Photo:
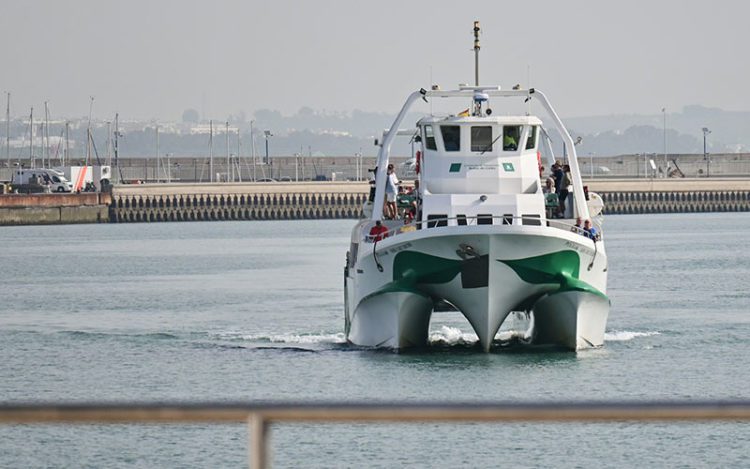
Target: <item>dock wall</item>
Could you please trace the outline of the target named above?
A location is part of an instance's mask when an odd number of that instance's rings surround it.
[[[220,220],[271,220],[357,218],[367,197],[368,187],[366,183],[345,182],[341,183],[308,183],[188,184],[124,186],[114,186],[109,217],[112,222],[203,221]],[[679,213],[702,212],[750,212],[750,180],[718,180],[676,181],[672,180],[636,181],[615,180],[611,181],[586,181],[587,187],[601,195],[605,203],[605,214]]]
[[[97,193],[77,194],[55,194],[10,194],[0,195],[0,225],[70,224],[81,223],[100,223],[109,221],[109,212],[110,194]]]
[[[369,192],[368,183],[346,182],[307,182],[299,183],[154,184],[115,185],[111,194],[14,194],[0,195],[0,225],[55,224],[72,223],[242,220],[273,220],[357,218]],[[750,212],[750,180],[738,179],[706,179],[682,180],[606,180],[584,181],[589,189],[601,195],[605,204],[605,214],[685,213],[698,212]]]

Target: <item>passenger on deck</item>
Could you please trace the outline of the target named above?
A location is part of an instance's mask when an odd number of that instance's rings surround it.
[[[393,164],[389,164],[387,170],[387,175],[385,191],[386,199],[386,203],[384,212],[387,218],[393,219],[397,219],[397,211],[396,198],[398,190],[398,180],[394,170]]]
[[[420,182],[418,179],[414,181],[414,187],[412,193],[414,197],[414,201],[412,203],[412,217],[419,220],[421,217],[420,211],[422,200],[422,193],[420,187]]]
[[[562,179],[558,188],[559,209],[558,218],[565,218],[566,207],[565,202],[568,196],[569,192],[568,188],[571,184],[570,171],[569,165],[565,165],[561,168],[562,174]]]
[[[583,223],[582,217],[576,217],[576,222],[574,226],[572,226],[570,231],[573,232],[580,234],[584,234],[582,225]]]
[[[404,218],[404,225],[399,229],[399,233],[403,233],[412,231],[416,231],[416,227],[412,222],[412,216],[407,213]]]
[[[558,161],[553,164],[551,177],[555,178],[554,179],[554,183],[556,190],[558,194],[561,187],[564,174],[561,163]]]
[[[555,187],[555,183],[554,179],[550,176],[545,180],[545,184],[543,188],[542,189],[543,194],[557,193],[556,192]]]
[[[384,226],[380,220],[377,220],[374,226],[370,230],[369,234],[371,242],[376,242],[380,241],[386,237],[388,232],[388,228]]]
[[[584,223],[583,230],[583,235],[587,237],[593,241],[596,242],[598,238],[598,232],[596,228],[592,225],[590,220],[586,219]]]
[[[374,202],[375,198],[376,186],[376,176],[378,168],[377,169],[377,165],[374,169],[370,170],[368,170],[372,173],[372,177],[369,181],[370,188],[368,197],[368,201],[370,202]]]

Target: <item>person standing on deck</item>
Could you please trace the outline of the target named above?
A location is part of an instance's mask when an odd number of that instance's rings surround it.
[[[397,213],[396,198],[398,190],[398,180],[395,174],[393,164],[389,164],[387,168],[387,177],[385,190],[386,200],[384,210],[386,218],[395,219],[397,218]]]

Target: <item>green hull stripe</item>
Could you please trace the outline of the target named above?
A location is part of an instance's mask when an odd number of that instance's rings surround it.
[[[557,292],[570,291],[579,291],[591,293],[606,298],[605,294],[579,278],[580,257],[576,251],[566,250],[523,259],[509,260],[497,260],[507,265],[523,280],[528,283],[537,285],[542,284],[555,284],[559,285]]]
[[[393,262],[393,280],[380,289],[364,297],[361,302],[382,294],[402,292],[416,294],[427,298],[431,296],[418,289],[420,284],[441,284],[448,283],[461,273],[463,277],[468,277],[466,270],[469,266],[487,269],[486,264],[478,263],[475,259],[465,260],[454,260],[412,251],[404,251],[397,253]],[[496,259],[508,266],[525,282],[535,285],[555,285],[559,286],[552,293],[572,291],[587,292],[608,299],[606,295],[586,282],[580,279],[580,258],[577,252],[570,250],[566,250],[523,259],[506,260]],[[474,288],[488,286],[480,280],[464,288]]]

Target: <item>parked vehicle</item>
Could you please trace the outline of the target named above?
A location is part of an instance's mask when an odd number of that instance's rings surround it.
[[[111,176],[111,166],[66,166],[57,169],[72,182],[72,190],[75,192],[83,192],[94,188],[95,191],[100,191],[105,187],[109,185]]]
[[[38,168],[40,169],[18,169],[13,173],[12,184],[17,185],[33,185],[48,186],[51,192],[72,192],[72,184],[61,172],[51,169]]]

